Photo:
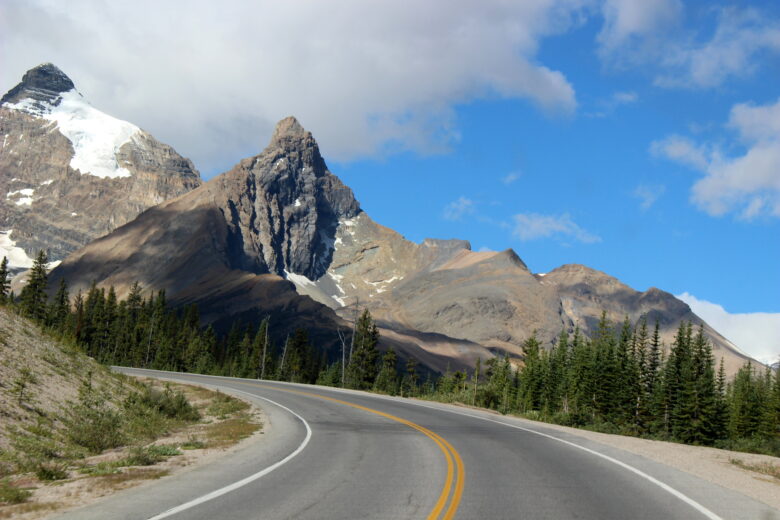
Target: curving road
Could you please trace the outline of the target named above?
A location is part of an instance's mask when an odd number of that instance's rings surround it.
[[[271,425],[262,439],[211,464],[119,494],[94,505],[59,516],[64,519],[195,519],[199,520],[290,519],[504,519],[767,519],[780,518],[778,511],[742,495],[647,459],[523,420],[451,406],[314,386],[128,369],[121,372],[202,384],[252,400],[263,408]]]

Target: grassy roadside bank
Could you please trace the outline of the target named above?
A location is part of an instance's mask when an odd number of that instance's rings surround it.
[[[0,306],[0,518],[39,519],[55,511],[85,504],[118,490],[163,477],[231,446],[262,428],[261,412],[244,401],[204,388],[137,379],[112,372],[75,348],[41,331],[38,325]]]
[[[28,428],[11,436],[14,449],[3,452],[2,457],[6,473],[0,484],[0,518],[38,519],[59,510],[81,506],[114,492],[171,474],[182,468],[199,462],[209,453],[228,448],[262,428],[259,412],[246,402],[219,392],[189,385],[167,384],[153,380],[136,381],[127,377],[128,385],[142,389],[129,399],[127,416],[120,420],[127,427],[124,444],[104,449],[79,449],[79,443],[62,444],[56,453],[46,450],[62,440],[64,432],[33,436]],[[91,442],[99,439],[86,436]]]

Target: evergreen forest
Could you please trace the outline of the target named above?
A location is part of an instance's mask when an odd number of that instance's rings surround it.
[[[727,378],[722,360],[716,360],[702,327],[683,321],[668,349],[660,340],[658,323],[650,325],[644,317],[637,322],[610,323],[604,313],[593,337],[562,331],[555,345],[548,351],[533,334],[523,343],[523,364],[513,362],[507,357],[493,357],[483,364],[479,359],[471,372],[458,371],[422,378],[415,359],[401,360],[392,349],[382,353],[378,350],[379,332],[368,310],[362,312],[351,331],[339,331],[341,350],[329,354],[312,345],[305,330],[299,329],[277,344],[271,339],[272,315],[257,324],[234,323],[229,333],[220,336],[210,327],[202,327],[197,305],[175,309],[168,305],[163,290],[145,297],[139,284],[135,284],[126,298],[119,301],[113,288],[93,288],[72,298],[63,280],[52,299],[47,297],[46,253],[40,252],[35,261],[27,283],[18,296],[11,293],[6,259],[0,263],[0,303],[37,322],[49,333],[74,344],[103,364],[327,385],[478,406],[539,420],[607,432],[769,454],[780,457],[780,371],[747,362],[732,378]]]

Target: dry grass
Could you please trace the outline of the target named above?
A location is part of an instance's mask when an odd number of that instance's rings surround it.
[[[766,462],[765,463],[751,464],[747,463],[740,459],[734,458],[730,459],[731,464],[746,470],[769,476],[780,481],[780,465]]]
[[[28,515],[31,513],[47,513],[57,510],[60,506],[60,504],[56,502],[37,502],[35,503],[27,503],[10,506],[0,509],[0,519],[3,519],[17,517],[21,515]]]
[[[142,468],[143,469],[131,468],[127,469],[129,470],[118,473],[102,475],[94,477],[94,484],[105,489],[121,489],[125,488],[127,483],[132,481],[158,479],[169,474],[170,470],[164,469]]]
[[[206,441],[206,447],[211,448],[223,448],[233,444],[240,440],[250,436],[261,428],[261,425],[253,421],[251,415],[245,412],[240,412],[234,416],[218,422],[208,425],[204,430]]]

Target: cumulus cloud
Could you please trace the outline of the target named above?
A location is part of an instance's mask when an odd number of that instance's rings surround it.
[[[446,220],[455,221],[459,221],[465,216],[474,214],[476,209],[475,201],[462,196],[456,200],[448,204],[444,209],[443,216]]]
[[[676,297],[688,304],[695,313],[733,343],[750,356],[765,363],[773,363],[780,360],[780,313],[730,313],[720,305],[705,300],[701,300],[688,293],[684,292]]]
[[[557,236],[565,238],[571,238],[586,244],[601,242],[601,238],[583,229],[573,221],[567,212],[560,215],[546,215],[533,213],[517,214],[513,216],[514,224],[513,235],[522,241],[526,241]]]
[[[780,23],[764,16],[756,10],[746,9],[726,8],[721,11],[716,29],[711,39],[700,43],[680,43],[670,52],[665,53],[664,65],[672,71],[656,78],[657,85],[675,87],[706,88],[718,86],[731,76],[743,77],[752,74],[758,67],[757,61],[762,52],[780,52]]]
[[[634,196],[640,199],[640,208],[643,210],[648,210],[665,191],[665,186],[661,185],[649,185],[643,184],[638,186],[634,191]]]
[[[705,171],[709,165],[708,152],[702,147],[686,137],[677,135],[672,135],[662,139],[652,142],[650,147],[650,151],[653,155],[670,159],[681,163],[693,168]]]
[[[763,53],[780,53],[780,22],[757,9],[736,7],[714,8],[708,11],[716,16],[713,32],[705,32],[702,28],[710,25],[704,20],[691,20],[691,29],[685,29],[683,23],[685,11],[681,0],[607,0],[603,5],[604,24],[597,38],[600,56],[608,63],[621,66],[653,66],[651,70],[656,70],[655,84],[663,87],[690,88],[710,88],[719,86],[731,77],[745,77],[757,70]]]
[[[134,2],[7,0],[0,7],[0,52],[3,58],[2,90],[7,90],[31,67],[50,60],[62,68],[96,107],[139,125],[194,159],[201,169],[227,166],[264,147],[276,120],[292,114],[314,133],[328,157],[344,160],[408,150],[427,154],[444,150],[459,138],[452,106],[483,97],[524,98],[547,111],[568,113],[576,109],[576,92],[563,73],[543,65],[536,55],[541,41],[578,23],[584,0],[458,1],[408,3],[385,0],[259,2],[194,0],[183,7],[180,3],[139,0]]]
[[[604,19],[603,27],[597,38],[602,55],[612,57],[617,53],[642,43],[654,37],[679,21],[683,10],[681,0],[606,0],[602,5],[602,12]]]
[[[671,136],[651,144],[650,152],[668,158],[700,171],[705,175],[693,185],[691,198],[694,203],[710,215],[717,216],[736,211],[740,218],[749,220],[764,214],[780,218],[780,98],[776,103],[767,105],[737,104],[732,108],[727,127],[736,133],[738,143],[744,147],[744,153],[729,155],[718,146],[710,144],[698,144],[689,139],[679,136]]]

